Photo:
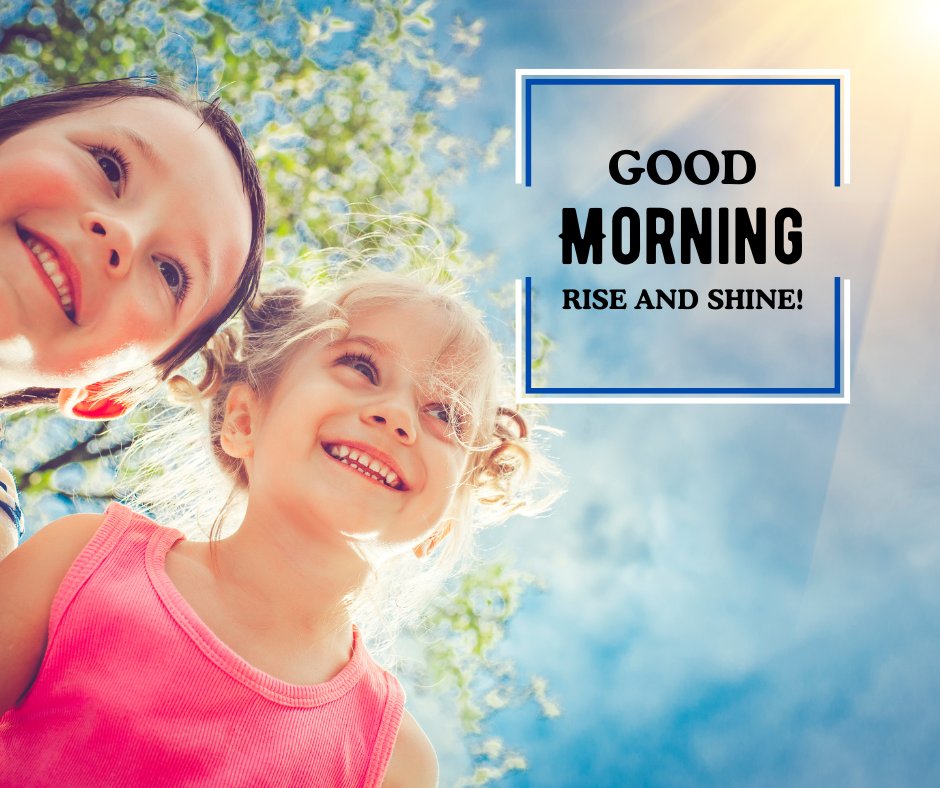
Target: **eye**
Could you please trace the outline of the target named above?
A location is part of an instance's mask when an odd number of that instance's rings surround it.
[[[186,268],[182,264],[172,260],[156,258],[155,261],[158,271],[177,303],[183,302],[189,289],[190,281]]]
[[[362,374],[371,384],[377,385],[379,381],[379,375],[377,366],[374,358],[368,354],[362,353],[347,353],[338,359],[337,363],[342,364],[351,368]]]
[[[445,426],[447,435],[459,437],[463,436],[467,426],[467,418],[465,412],[459,407],[453,403],[449,404],[437,402],[433,402],[425,406],[424,410],[434,420]]]
[[[445,405],[441,403],[431,403],[425,407],[425,411],[433,418],[441,421],[450,424],[452,420],[452,414],[450,409]]]
[[[126,182],[130,164],[119,149],[111,147],[94,147],[90,151],[115,194],[120,196]]]

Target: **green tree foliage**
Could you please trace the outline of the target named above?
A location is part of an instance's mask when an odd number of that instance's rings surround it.
[[[255,149],[269,198],[267,281],[311,283],[325,277],[331,249],[413,265],[434,264],[464,279],[484,263],[470,252],[442,187],[460,181],[468,167],[490,164],[509,131],[498,129],[491,140],[479,142],[448,133],[441,115],[478,87],[478,79],[463,73],[462,65],[480,42],[483,21],[452,20],[446,36],[435,28],[433,3],[393,0],[339,4],[331,8],[312,1],[144,0],[19,1],[7,0],[0,7],[0,101],[7,103],[45,88],[114,77],[159,75],[208,99],[217,96],[239,122]],[[454,696],[474,757],[474,773],[465,781],[477,785],[524,765],[524,759],[484,732],[483,722],[492,710],[531,697],[549,717],[557,712],[538,679],[522,690],[509,667],[491,656],[530,579],[499,564],[469,574],[431,613],[426,631],[421,683]],[[8,416],[0,460],[18,475],[30,529],[73,510],[99,509],[112,496],[116,463],[148,412],[144,410],[107,428],[68,421],[45,413]]]

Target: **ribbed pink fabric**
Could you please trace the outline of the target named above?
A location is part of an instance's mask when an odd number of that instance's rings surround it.
[[[215,637],[173,586],[163,567],[167,551],[183,536],[117,504],[110,505],[99,530],[73,564],[54,598],[49,625],[49,644],[36,680],[21,704],[0,717],[0,785],[8,786],[343,786],[375,786],[381,784],[403,714],[404,694],[398,682],[371,659],[355,632],[352,658],[339,674],[326,683],[307,686],[287,684],[251,666]]]

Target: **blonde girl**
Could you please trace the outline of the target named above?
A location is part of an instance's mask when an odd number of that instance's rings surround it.
[[[58,404],[67,414],[87,419],[119,416],[150,382],[167,376],[208,341],[216,329],[255,293],[263,259],[264,201],[259,174],[251,153],[236,125],[216,103],[190,102],[166,87],[132,79],[74,86],[0,107],[0,410],[40,404]],[[0,521],[15,513],[16,500],[10,477],[0,472]],[[0,526],[0,557],[9,550],[11,533]]]
[[[525,502],[523,482],[530,457],[524,422],[499,399],[500,358],[481,321],[465,304],[429,285],[400,276],[371,273],[343,284],[329,298],[308,304],[297,292],[278,292],[246,312],[244,341],[219,338],[201,388],[208,399],[209,442],[232,490],[246,496],[238,528],[229,536],[199,543],[115,504],[102,515],[76,515],[49,525],[0,565],[0,629],[11,633],[0,688],[0,761],[14,783],[369,786],[436,784],[436,758],[424,733],[403,707],[403,690],[366,652],[360,630],[376,623],[362,618],[390,574],[401,589],[405,574],[418,575],[453,557],[475,526],[470,514],[496,520]],[[169,475],[160,480],[175,497],[186,497]],[[29,594],[16,594],[27,577],[34,587]],[[212,477],[200,474],[196,485],[212,487]],[[391,605],[377,615],[396,616]]]

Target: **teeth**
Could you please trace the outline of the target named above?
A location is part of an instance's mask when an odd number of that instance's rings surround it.
[[[335,444],[329,447],[329,453],[342,463],[354,468],[364,475],[378,482],[382,482],[386,485],[397,489],[401,487],[398,475],[387,466],[363,452],[356,449],[351,449],[345,445]]]
[[[45,245],[33,238],[29,238],[25,241],[27,246],[35,255],[44,271],[57,290],[61,305],[71,319],[72,317],[72,298],[68,287],[66,278],[62,272],[56,257]]]

